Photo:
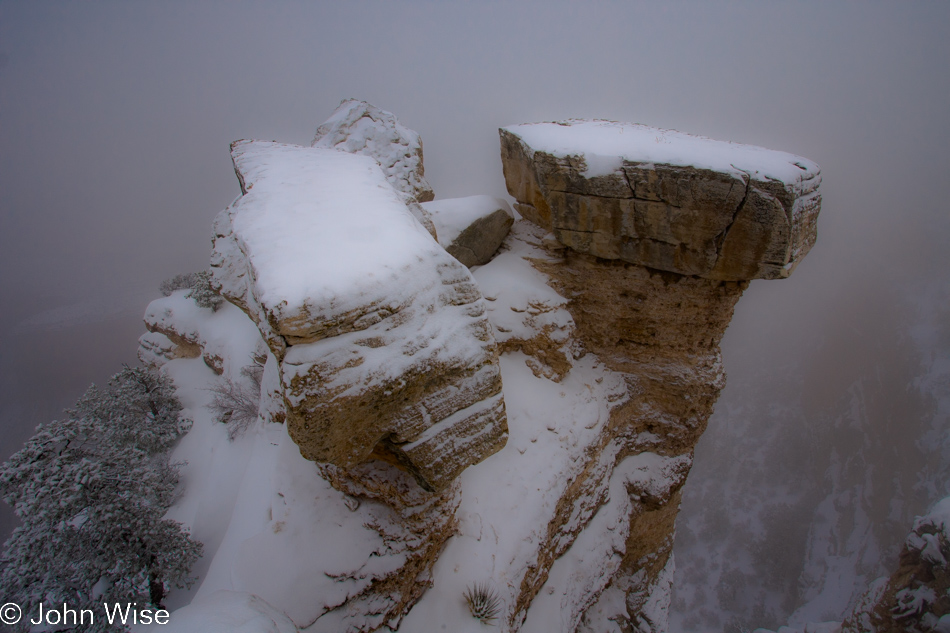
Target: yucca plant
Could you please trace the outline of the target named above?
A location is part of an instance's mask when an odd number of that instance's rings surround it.
[[[499,614],[501,607],[501,600],[489,586],[488,583],[477,583],[467,588],[464,597],[472,616],[484,624],[493,624]]]

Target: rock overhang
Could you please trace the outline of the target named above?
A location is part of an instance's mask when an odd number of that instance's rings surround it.
[[[681,274],[728,281],[787,277],[815,242],[817,216],[820,209],[820,170],[815,162],[788,153],[640,125],[599,120],[572,120],[557,122],[513,125],[500,129],[503,166],[509,193],[516,198],[518,210],[528,219],[552,231],[561,243],[579,252]]]

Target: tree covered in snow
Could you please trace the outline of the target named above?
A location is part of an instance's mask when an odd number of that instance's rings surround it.
[[[63,419],[39,426],[35,435],[0,468],[0,493],[22,522],[6,543],[0,566],[0,591],[6,600],[18,603],[25,613],[34,612],[38,604],[68,604],[72,609],[93,608],[104,602],[135,602],[141,608],[161,605],[168,587],[189,585],[188,570],[201,554],[201,545],[189,537],[180,524],[162,517],[174,499],[178,476],[176,465],[169,463],[168,452],[173,443],[190,428],[191,421],[181,416],[182,408],[169,378],[144,369],[126,367],[112,378],[104,390],[92,385]],[[98,618],[88,631],[110,630],[104,618]]]

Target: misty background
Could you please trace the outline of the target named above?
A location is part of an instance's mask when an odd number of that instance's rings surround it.
[[[58,417],[93,382],[101,383],[135,357],[142,316],[163,278],[208,267],[212,218],[240,193],[228,153],[231,140],[250,138],[305,144],[343,98],[361,98],[391,112],[424,138],[426,177],[440,198],[480,194],[504,195],[497,127],[517,123],[578,117],[637,122],[801,154],[822,166],[823,203],[817,244],[788,281],[755,281],[740,302],[722,348],[729,382],[697,452],[678,525],[676,594],[673,621],[680,630],[737,630],[745,626],[777,626],[789,618],[839,618],[861,582],[887,571],[914,516],[948,491],[947,392],[940,361],[950,356],[950,220],[945,189],[950,171],[950,3],[934,2],[883,3],[635,2],[403,2],[275,3],[1,2],[0,14],[0,459],[16,451],[38,423]],[[4,505],[0,525],[4,538],[14,522]]]

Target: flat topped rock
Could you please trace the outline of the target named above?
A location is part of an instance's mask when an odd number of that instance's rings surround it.
[[[229,231],[240,237],[240,247],[254,271],[244,279],[277,334],[294,339],[316,340],[377,310],[394,310],[412,290],[413,277],[405,277],[405,270],[416,267],[423,276],[436,277],[430,266],[420,266],[420,256],[440,249],[415,219],[372,157],[363,155],[263,141],[238,141],[232,145],[232,158],[245,194],[228,209]],[[366,297],[373,298],[368,307]]]
[[[654,163],[696,168],[747,176],[759,181],[779,181],[792,187],[818,176],[820,170],[816,163],[796,155],[755,146],[716,140],[701,136],[638,124],[599,120],[567,120],[569,121],[513,125],[503,129],[518,136],[531,148],[559,157],[584,156],[586,160],[584,175],[588,178],[605,175],[620,170],[625,162]]]
[[[787,277],[815,242],[817,216],[820,209],[820,170],[813,161],[787,153],[635,124],[596,120],[572,120],[557,122],[515,125],[500,129],[504,172],[509,193],[517,199],[520,214],[554,232],[557,239],[574,250],[608,259],[617,259],[675,273],[724,280]]]

